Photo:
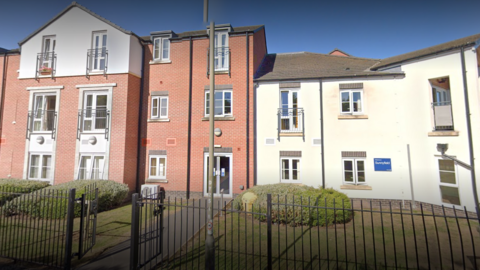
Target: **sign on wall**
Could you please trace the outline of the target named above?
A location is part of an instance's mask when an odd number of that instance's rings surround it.
[[[392,171],[391,166],[391,159],[389,158],[374,158],[374,170],[377,171]]]

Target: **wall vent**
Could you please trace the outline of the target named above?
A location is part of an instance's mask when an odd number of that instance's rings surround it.
[[[319,138],[313,138],[312,141],[312,145],[315,146],[320,146],[322,144],[322,140]]]
[[[268,145],[275,145],[275,139],[273,138],[265,138],[265,144]]]
[[[167,138],[166,141],[166,145],[169,146],[176,146],[176,138]]]

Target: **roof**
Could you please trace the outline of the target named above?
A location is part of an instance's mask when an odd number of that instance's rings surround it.
[[[463,46],[469,46],[475,44],[476,41],[480,39],[480,33],[475,35],[469,36],[452,41],[430,47],[388,58],[382,60],[374,66],[371,67],[372,70],[377,70],[381,68],[398,64],[410,60],[431,55],[434,55],[443,52],[448,51],[459,48]]]
[[[0,53],[5,53],[9,51],[10,50],[5,49],[0,47]]]
[[[379,59],[373,59],[354,57],[348,57],[315,53],[307,52],[300,52],[296,53],[267,54],[255,76],[255,81],[285,80],[296,79],[323,78],[343,78],[373,76],[398,75],[404,75],[404,73],[376,72],[369,70],[369,67],[379,62]]]
[[[345,55],[346,56],[351,56],[351,55],[337,48],[333,49],[331,52],[327,53],[330,55],[335,52],[338,51],[336,52],[340,52],[340,53]]]
[[[194,31],[187,31],[179,33],[174,33],[177,35],[172,38],[173,39],[180,39],[190,37],[208,36],[207,35],[207,30],[196,30]],[[232,32],[231,30],[230,34],[240,33],[251,32],[255,32],[259,30],[265,26],[263,25],[254,25],[252,26],[251,26],[232,27]],[[141,39],[145,41],[149,41],[151,36],[142,36]]]
[[[56,20],[62,16],[71,9],[75,7],[79,8],[96,18],[106,23],[120,31],[124,33],[129,35],[133,35],[139,37],[132,32],[124,29],[110,21],[106,19],[86,8],[74,1],[66,8],[46,23],[31,34],[21,41],[19,43],[20,46],[38,33]]]

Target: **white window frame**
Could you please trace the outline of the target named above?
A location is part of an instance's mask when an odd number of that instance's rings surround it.
[[[42,47],[41,52],[44,54],[39,67],[40,68],[43,66],[50,67],[48,68],[53,68],[53,55],[49,55],[49,53],[54,53],[56,45],[56,36],[54,35],[50,35],[48,36],[43,36],[42,41]],[[47,40],[48,42],[48,47],[47,44]]]
[[[106,156],[104,155],[82,153],[84,154],[80,154],[80,157],[78,163],[78,170],[76,179],[79,180],[93,180],[93,179],[97,180],[97,179],[101,180],[105,179],[104,174],[105,176],[106,168],[105,170],[106,164]],[[98,157],[102,157],[103,159],[103,168],[100,168],[101,176],[100,178],[92,178],[92,176],[94,172],[95,158],[97,158]],[[90,157],[90,161],[88,162],[91,164],[87,164],[87,169],[86,175],[88,175],[89,176],[83,179],[80,179],[80,175],[82,160],[85,157]]]
[[[46,93],[41,92],[37,93],[33,93],[33,103],[31,123],[31,131],[34,133],[41,133],[50,132],[54,129],[50,130],[48,129],[44,130],[44,124],[46,124],[46,118],[45,120],[47,110],[45,109],[46,103],[46,98],[49,97],[55,97],[55,108],[52,110],[54,114],[56,111],[58,99],[56,93]],[[42,98],[42,107],[38,108],[37,100],[37,96]],[[35,130],[35,122],[40,122],[40,128],[39,130]],[[37,114],[37,112],[39,109],[43,112],[40,118],[36,118]],[[53,121],[55,121],[55,115],[50,116],[53,117]],[[55,123],[53,123],[53,126],[55,126]]]
[[[280,182],[283,183],[301,183],[302,181],[301,175],[302,171],[301,166],[302,166],[302,162],[300,157],[280,157]],[[283,160],[288,160],[289,166],[289,179],[283,179],[283,169],[282,164],[283,166]],[[297,180],[293,180],[293,160],[298,160],[299,164],[297,168],[297,174],[298,178]]]
[[[340,112],[341,114],[354,115],[360,115],[365,114],[365,110],[364,103],[365,105],[363,89],[343,89],[345,90],[340,90],[339,95],[340,108]],[[360,105],[361,110],[356,112],[353,111],[354,106],[353,97],[353,93],[358,93],[356,92],[360,93]],[[349,95],[349,107],[350,105],[349,111],[343,111],[343,106],[342,93],[348,93]]]
[[[96,32],[93,32],[92,35],[92,47],[91,45],[92,50],[95,49],[101,49],[101,52],[99,56],[95,57],[95,54],[90,56],[91,57],[90,70],[92,72],[96,72],[103,71],[108,64],[105,55],[106,55],[108,40],[108,36],[107,31],[100,31]],[[102,59],[104,62],[105,67],[102,70],[101,65]],[[96,40],[97,36],[99,40],[99,43],[97,47]],[[105,36],[105,40],[103,40],[103,36]],[[95,68],[96,63],[97,64],[97,68]],[[101,55],[104,54],[103,56]]]
[[[28,165],[28,170],[27,179],[32,180],[51,181],[53,178],[53,170],[54,166],[53,161],[53,154],[51,153],[31,153],[29,154]],[[51,160],[50,169],[50,175],[46,178],[41,177],[43,166],[44,168],[43,159],[44,156],[50,156],[50,162]],[[31,174],[32,156],[39,156],[39,164],[38,168],[37,177],[30,177]]]
[[[228,31],[217,31],[219,32],[215,32],[215,42],[214,40],[215,48],[214,62],[215,64],[215,71],[224,71],[229,70],[229,52],[228,54],[229,46],[229,36]],[[224,48],[222,49],[227,51],[224,53],[223,57],[224,61],[224,65],[222,67],[221,63],[222,57],[217,51],[218,48]],[[225,44],[220,44],[220,39],[225,36]]]
[[[109,92],[105,91],[84,91],[82,112],[83,113],[81,121],[83,121],[82,126],[82,133],[93,133],[104,132],[106,128],[108,128],[111,122],[106,120],[109,116],[106,115],[109,110]],[[96,116],[98,108],[97,107],[97,96],[104,95],[106,96],[105,117],[105,128],[101,129],[95,129],[96,124],[97,116]],[[87,96],[92,94],[92,104],[90,109],[93,112],[90,117],[86,117],[87,111]],[[91,130],[85,130],[85,121],[90,119],[91,123]]]
[[[169,102],[168,96],[153,96],[151,102],[151,119],[159,119],[168,118],[168,100]],[[166,114],[164,115],[162,115],[161,110],[162,109],[161,102],[162,100],[166,100]],[[154,103],[155,99],[157,102],[157,106],[156,108],[157,112],[158,113],[154,114]]]
[[[298,111],[302,109],[300,105],[300,91],[296,89],[281,89],[280,92],[280,97],[279,99],[280,105],[279,105],[282,110],[280,114],[281,122],[282,123],[281,128],[283,125],[283,121],[287,119],[289,124],[288,129],[281,129],[281,132],[298,131],[304,130],[302,128],[302,126],[301,119],[298,113]],[[282,98],[282,93],[284,92],[288,92],[288,96],[286,106],[287,104],[287,115],[284,115],[283,108],[284,104]],[[290,114],[290,110],[294,110],[292,109],[297,109],[297,113],[296,117],[297,121],[297,126],[295,127],[293,123],[295,122],[293,121],[295,117],[293,114]],[[297,98],[296,108],[294,108],[293,97],[294,94],[296,94]]]
[[[435,159],[438,161],[436,163],[438,167],[438,177],[439,189],[440,201],[442,204],[449,205],[457,205],[457,204],[452,204],[443,202],[442,196],[442,192],[440,188],[440,186],[450,187],[455,188],[457,188],[457,192],[458,190],[460,204],[458,204],[459,205],[461,205],[461,199],[459,185],[458,166],[457,162],[451,160],[454,164],[455,184],[443,183],[441,180],[440,172],[447,172],[451,173],[451,171],[448,171],[440,170],[440,166],[439,161],[442,160],[450,160],[448,159],[444,159],[440,157],[440,158]]]
[[[166,179],[167,173],[167,156],[165,155],[149,155],[149,160],[148,173],[149,179]],[[151,175],[152,159],[153,158],[154,158],[156,163],[157,168],[157,172],[156,175]],[[163,176],[159,175],[160,171],[160,159],[163,159],[161,158],[165,159],[164,174]]]
[[[367,182],[366,167],[366,159],[364,158],[342,158],[342,179],[344,184],[349,185],[365,185],[369,182]],[[345,161],[352,161],[353,182],[347,181],[346,182],[345,175]],[[363,161],[364,167],[363,174],[364,172],[365,177],[365,181],[363,182],[359,182],[358,179],[358,171],[359,173],[357,166],[358,166],[357,161]]]
[[[232,116],[233,114],[233,91],[231,90],[215,90],[215,93],[222,92],[222,114],[214,115],[216,117],[225,117]],[[230,113],[225,114],[225,93],[230,93]],[[208,90],[206,91],[205,92],[205,99],[204,110],[205,116],[209,116],[209,113],[207,113],[207,93],[209,96],[210,91]],[[211,102],[210,97],[208,100],[210,104]],[[210,110],[211,105],[209,104],[208,110],[209,109]]]
[[[156,61],[169,61],[170,59],[170,50],[171,46],[170,39],[167,37],[158,37],[153,39],[153,45],[152,52],[153,60]],[[163,52],[165,48],[165,46],[164,42],[167,42],[168,46],[167,50],[168,54],[167,58],[163,57]],[[158,54],[156,57],[155,52],[155,46],[157,42],[159,42],[158,51],[159,56]]]

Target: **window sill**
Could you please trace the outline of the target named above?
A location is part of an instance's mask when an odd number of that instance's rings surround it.
[[[168,180],[164,179],[146,179],[146,183],[168,183]]]
[[[148,119],[147,122],[170,122],[170,119],[168,118],[161,118],[157,119]]]
[[[230,116],[227,116],[223,117],[214,117],[214,121],[235,121],[235,117]],[[203,116],[202,121],[209,121],[209,117],[204,117]]]
[[[368,119],[368,115],[338,115],[338,119]]]
[[[88,72],[88,76],[102,75],[107,74],[103,71],[90,71],[92,72]]]
[[[351,190],[372,190],[372,187],[367,185],[342,185],[341,184],[340,189]]]
[[[431,131],[433,132],[428,132],[428,136],[430,137],[443,136],[459,136],[459,132],[457,131]]]
[[[169,64],[173,62],[170,60],[152,60],[150,61],[149,62],[150,65],[161,64]]]
[[[302,137],[303,135],[303,133],[301,132],[296,132],[282,133],[281,131],[280,136],[281,137]]]

